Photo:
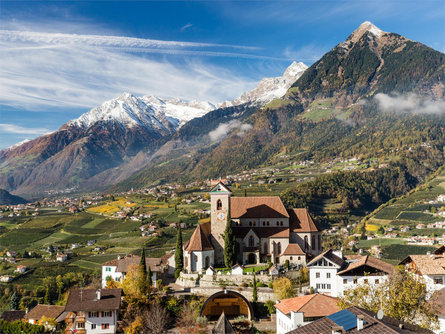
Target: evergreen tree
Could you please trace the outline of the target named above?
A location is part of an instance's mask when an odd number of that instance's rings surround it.
[[[49,289],[47,286],[44,298],[44,304],[49,305],[51,301],[50,300],[50,294]]]
[[[20,297],[18,296],[16,292],[14,292],[11,298],[9,308],[10,306],[10,310],[17,310],[19,309]]]
[[[147,269],[146,262],[145,251],[143,247],[141,251],[140,268],[141,272],[145,275],[147,273]]]
[[[235,239],[231,226],[231,221],[230,210],[228,210],[227,217],[227,221],[225,230],[224,235],[224,255],[225,267],[230,268],[235,264],[236,260],[236,246]]]
[[[253,292],[252,290],[253,299],[252,299],[254,303],[256,303],[258,298],[257,293],[257,287],[256,276],[254,272],[253,283]]]
[[[184,265],[183,258],[183,246],[182,235],[182,231],[180,226],[178,226],[177,237],[176,245],[175,258],[175,278],[179,277],[179,273],[183,270]]]
[[[147,283],[150,288],[152,285],[152,272],[150,266],[148,266],[147,273]]]

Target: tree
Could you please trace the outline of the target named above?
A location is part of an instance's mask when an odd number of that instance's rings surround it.
[[[164,333],[168,325],[169,321],[169,316],[167,310],[163,307],[157,302],[154,302],[150,307],[150,308],[143,313],[142,319],[144,326],[148,331],[149,333],[158,334]]]
[[[148,266],[148,268],[146,278],[148,286],[151,287],[152,285],[152,272],[150,266]]]
[[[288,271],[290,264],[290,262],[287,258],[284,265],[285,269],[287,269]]]
[[[47,305],[51,303],[51,301],[49,287],[47,287],[46,290],[44,297],[44,304],[48,304]]]
[[[140,268],[141,272],[145,274],[147,271],[146,260],[144,247],[143,249],[142,247],[141,251]]]
[[[176,245],[175,258],[175,278],[179,277],[179,273],[183,270],[184,265],[183,254],[183,246],[182,235],[182,231],[180,226],[178,226],[177,235]]]
[[[142,280],[145,280],[145,275],[143,275],[138,265],[134,264],[130,265],[127,273],[122,283],[122,287],[127,303],[132,304],[143,303],[147,300],[147,296],[144,290],[143,291],[144,287],[141,283]]]
[[[416,324],[429,329],[434,329],[438,322],[435,308],[433,304],[428,302],[429,295],[426,285],[423,281],[416,278],[411,273],[405,272],[403,268],[397,267],[393,274],[389,275],[387,280],[378,285],[365,284],[349,289],[344,292],[344,296],[340,298],[339,306],[345,308],[354,305],[375,312],[382,308],[385,316],[396,319],[400,321]]]
[[[226,227],[224,233],[224,257],[225,267],[230,268],[235,264],[236,260],[236,252],[235,239],[231,226],[231,219],[230,210],[228,210],[227,215],[227,220]]]
[[[255,272],[254,274],[253,281],[252,300],[255,304],[256,303],[258,299],[257,290],[257,284]]]
[[[9,306],[10,310],[19,310],[20,298],[16,292],[14,292],[11,298]]]
[[[273,282],[273,289],[275,294],[279,300],[284,299],[290,298],[295,296],[295,291],[292,285],[292,283],[288,278],[284,277],[279,279],[278,279]]]

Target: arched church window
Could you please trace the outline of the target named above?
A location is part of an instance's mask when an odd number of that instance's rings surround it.
[[[281,254],[281,244],[279,241],[277,245],[277,250],[278,254]]]
[[[217,200],[217,210],[222,210],[222,201],[221,200]]]
[[[268,247],[267,242],[265,242],[263,247],[264,251],[263,252],[267,254],[268,252]]]
[[[306,235],[304,238],[304,247],[306,251],[309,247],[308,242],[308,238]]]
[[[315,250],[315,235],[312,235],[312,245],[311,243],[312,250]]]
[[[322,246],[321,240],[321,236],[319,233],[318,238],[318,249],[321,250]]]
[[[251,236],[249,238],[249,246],[252,247],[254,246],[254,238],[255,237]]]

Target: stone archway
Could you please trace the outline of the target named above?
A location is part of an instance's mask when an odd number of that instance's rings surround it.
[[[253,253],[249,253],[248,256],[248,263],[251,264],[256,264],[257,262],[256,255]]]
[[[253,308],[251,304],[244,296],[237,292],[230,290],[223,290],[212,295],[205,301],[202,307],[201,312],[201,316],[205,316],[212,319],[216,319],[224,312],[227,317],[234,318],[238,316],[243,315],[250,320],[254,318]]]

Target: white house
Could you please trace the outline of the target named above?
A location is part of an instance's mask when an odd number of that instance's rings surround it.
[[[409,271],[419,277],[422,277],[429,291],[432,293],[435,291],[445,288],[445,246],[441,246],[432,253],[424,255],[411,255],[404,259],[400,264],[405,266],[405,270]]]
[[[234,275],[243,275],[244,271],[244,267],[241,265],[237,264],[233,266],[231,270],[231,274]]]
[[[118,256],[118,258],[107,262],[102,265],[102,288],[105,288],[107,284],[107,279],[108,277],[112,279],[117,282],[122,282],[131,265],[139,265],[140,261],[140,256],[136,255],[130,255],[122,258]],[[146,258],[146,262],[147,268],[149,265],[152,272],[152,281],[154,285],[158,278],[159,274],[163,273],[168,268],[162,264],[161,258]]]
[[[276,324],[277,334],[283,334],[307,324],[313,321],[340,311],[340,309],[337,305],[338,300],[336,298],[320,294],[310,294],[312,295],[307,295],[281,300],[278,303],[274,305],[276,309]]]
[[[101,290],[87,289],[71,289],[67,302],[64,315],[67,327],[65,333],[106,334],[112,334],[116,333],[119,308],[120,308],[122,289],[105,289]]]
[[[58,253],[56,257],[56,260],[60,262],[64,262],[67,261],[68,257],[67,254],[59,253]]]
[[[357,255],[344,257],[341,251],[328,250],[316,257],[307,264],[309,270],[310,286],[317,292],[327,294],[334,297],[342,296],[345,290],[349,289],[361,284],[379,284],[387,279],[388,274],[391,274],[394,270],[394,266],[383,261],[367,255],[363,256]]]

